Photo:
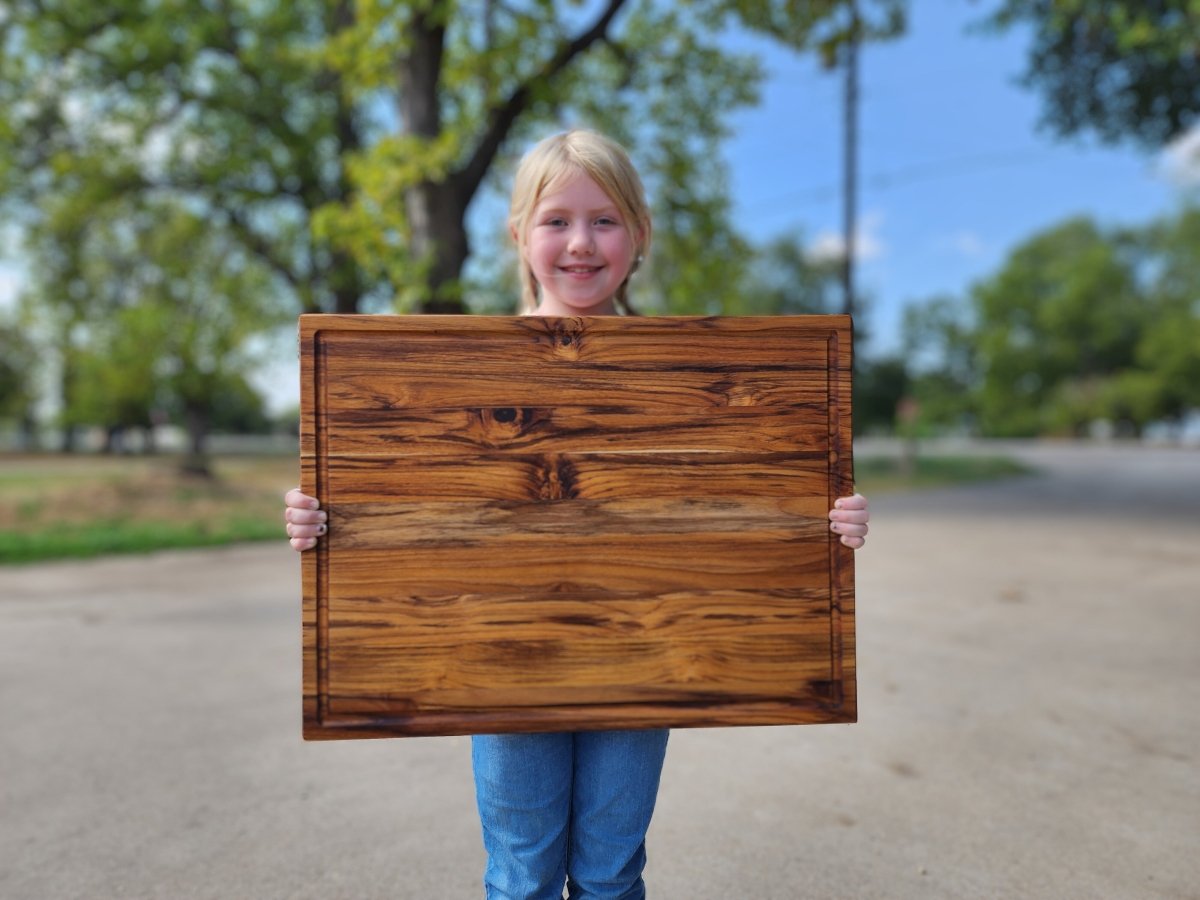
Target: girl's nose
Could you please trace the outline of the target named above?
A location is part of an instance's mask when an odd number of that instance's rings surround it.
[[[568,252],[575,254],[590,254],[594,248],[594,243],[590,229],[581,226],[573,229],[570,238],[568,245]]]

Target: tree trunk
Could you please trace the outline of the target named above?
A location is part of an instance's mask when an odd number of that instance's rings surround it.
[[[71,349],[68,336],[65,332],[59,339],[59,349],[62,360],[62,366],[59,376],[59,387],[61,410],[68,416],[72,416],[73,397],[76,373],[71,361]],[[79,435],[77,425],[69,421],[63,425],[60,440],[60,453],[71,454],[77,452]]]
[[[106,426],[104,442],[102,449],[102,453],[106,455],[113,455],[122,451],[123,447],[123,430],[122,426],[116,425]]]
[[[362,284],[357,264],[346,252],[338,250],[333,253],[330,281],[334,292],[334,311],[339,314],[355,314],[359,312],[359,304],[362,293]]]
[[[406,200],[411,236],[410,252],[414,261],[427,267],[425,276],[426,292],[420,303],[420,310],[425,313],[445,313],[456,314],[464,312],[460,279],[469,250],[465,221],[465,209],[457,197],[456,184],[452,181],[444,184],[422,183],[409,190]]]
[[[329,95],[336,99],[337,107],[335,122],[341,170],[338,186],[338,200],[344,203],[348,201],[353,190],[344,161],[362,149],[362,140],[355,111],[354,101],[346,96],[340,73],[331,70],[328,75],[330,82]],[[335,313],[343,314],[358,314],[363,288],[361,273],[355,260],[344,250],[333,250],[331,264],[331,282],[334,294]],[[338,33],[354,24],[355,13],[353,0],[341,0],[329,10],[326,27],[329,33]]]
[[[37,421],[31,412],[26,412],[20,419],[20,429],[19,446],[22,452],[31,452],[39,449],[40,442]]]
[[[209,413],[207,409],[198,405],[188,404],[185,409],[185,424],[189,441],[189,450],[180,467],[184,474],[206,478],[212,478],[210,461],[207,450],[207,442],[209,427]]]
[[[78,451],[79,439],[79,431],[78,426],[72,424],[68,424],[63,427],[60,438],[60,453],[65,454],[73,454]]]
[[[916,475],[919,453],[919,427],[920,407],[915,398],[905,394],[897,404],[896,418],[899,434],[902,439],[901,454],[899,462],[899,473],[906,478],[911,478]]]
[[[425,289],[420,299],[420,311],[427,313],[462,313],[463,307],[459,279],[469,251],[465,223],[465,203],[458,185],[462,175],[451,173],[439,183],[426,181],[409,188],[404,196],[410,233],[409,257],[424,273]],[[433,13],[415,12],[410,27],[410,52],[398,62],[399,112],[404,133],[432,140],[441,134],[439,83],[445,43],[445,25]]]

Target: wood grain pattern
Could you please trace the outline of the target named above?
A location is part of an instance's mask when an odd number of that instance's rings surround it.
[[[853,554],[829,532],[826,514],[835,498],[853,492],[850,413],[851,327],[848,317],[708,318],[584,318],[314,315],[300,317],[302,487],[329,512],[330,533],[303,560],[303,735],[310,739],[577,729],[849,722],[856,718]]]

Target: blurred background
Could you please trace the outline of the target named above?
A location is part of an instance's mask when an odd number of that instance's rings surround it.
[[[1191,445],[1200,442],[1200,65],[1194,4],[1013,0],[847,0],[818,4],[739,2],[402,3],[398,2],[179,0],[71,4],[15,1],[0,7],[0,434],[6,472],[0,479],[0,560],[274,536],[278,491],[294,482],[298,395],[294,321],[302,311],[514,313],[517,282],[504,219],[514,162],[535,139],[572,125],[596,127],[625,141],[646,181],[656,216],[655,247],[632,292],[637,311],[650,314],[779,314],[852,311],[857,322],[855,428],[864,437],[902,438],[901,475],[917,471],[915,442],[936,437],[1122,439]],[[88,509],[69,499],[88,485]]]
[[[298,558],[282,539],[281,493],[298,482],[296,316],[306,312],[513,314],[518,290],[504,219],[516,159],[540,137],[577,124],[611,133],[629,146],[655,209],[655,244],[631,291],[641,314],[854,314],[856,472],[873,509],[869,547],[855,556],[860,721],[852,727],[703,729],[675,732],[649,845],[654,898],[1195,898],[1200,718],[1200,554],[1200,15],[1195,0],[694,0],[107,0],[9,0],[0,4],[0,628],[0,894],[6,898],[477,897],[482,858],[465,738],[302,743]]]

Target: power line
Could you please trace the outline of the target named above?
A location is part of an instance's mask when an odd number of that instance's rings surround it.
[[[919,163],[880,173],[864,178],[863,182],[875,190],[886,190],[922,181],[935,180],[944,176],[990,170],[1023,162],[1031,158],[1049,155],[1053,151],[1046,148],[1025,148],[1007,151],[972,155]],[[746,206],[742,212],[755,213],[770,209],[792,208],[799,204],[813,204],[837,199],[840,185],[834,181],[774,196]]]

